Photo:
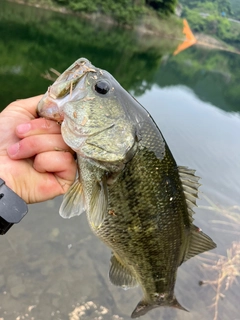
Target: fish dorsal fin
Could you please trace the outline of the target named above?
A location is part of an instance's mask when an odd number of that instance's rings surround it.
[[[81,213],[85,211],[85,201],[83,193],[83,189],[79,179],[76,179],[75,181],[64,196],[63,199],[59,212],[62,218],[69,218],[80,215]]]
[[[120,286],[125,289],[127,289],[131,287],[134,287],[138,285],[136,278],[132,275],[131,271],[126,267],[118,260],[114,254],[113,254],[110,261],[111,261],[111,264],[109,272],[109,278],[112,284],[117,285],[115,286]]]
[[[193,209],[196,205],[196,200],[198,197],[198,189],[200,185],[198,181],[201,179],[197,176],[195,176],[195,171],[183,166],[178,167],[179,174],[182,184],[183,189],[185,196],[188,209],[189,215],[191,222],[193,221],[193,217],[192,217],[194,213]],[[182,261],[183,262],[199,254],[204,252],[215,248],[216,244],[212,240],[212,239],[202,232],[199,228],[192,224],[190,231],[189,237],[190,237],[188,246]]]
[[[192,225],[190,233],[190,239],[188,249],[185,254],[183,262],[184,262],[193,257],[199,254],[212,249],[216,248],[216,245],[211,238],[204,233],[199,228],[194,225]]]
[[[196,205],[196,200],[198,197],[198,189],[200,185],[198,182],[200,178],[197,176],[195,176],[195,170],[190,169],[186,167],[180,166],[178,166],[179,175],[181,180],[183,189],[186,199],[190,220],[193,221],[192,215],[194,214],[193,207],[197,206]]]
[[[107,184],[106,179],[107,178],[103,177],[102,181],[97,181],[94,185],[92,190],[92,194],[90,202],[89,214],[90,222],[93,228],[96,229],[100,227],[103,221],[106,217],[107,215],[108,197]]]

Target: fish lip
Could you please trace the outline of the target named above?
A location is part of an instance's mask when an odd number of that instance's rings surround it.
[[[53,120],[60,123],[64,120],[64,116],[62,112],[60,110],[58,104],[47,96],[46,95],[45,100],[43,97],[42,101],[41,99],[37,107],[37,113],[39,117],[43,117],[47,119]]]

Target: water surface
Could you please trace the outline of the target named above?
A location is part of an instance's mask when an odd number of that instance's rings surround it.
[[[180,41],[165,38],[141,40],[139,35],[130,31],[97,24],[91,25],[89,21],[82,21],[78,18],[14,4],[1,2],[0,19],[0,97],[2,109],[14,99],[27,97],[45,92],[51,81],[41,76],[52,67],[61,72],[79,57],[84,56],[97,66],[107,70],[149,110],[165,137],[178,164],[193,168],[201,179],[200,197],[194,218],[197,225],[213,238],[219,247],[212,252],[225,256],[234,241],[240,241],[240,224],[228,225],[215,223],[221,221],[232,221],[226,215],[234,211],[239,222],[240,168],[240,78],[240,55],[195,46],[176,56],[172,54]],[[127,320],[141,297],[140,288],[125,291],[110,284],[108,277],[110,251],[90,231],[85,216],[64,220],[58,214],[61,198],[28,207],[30,212],[19,225],[13,227],[8,234],[0,238],[0,320],[24,319],[99,320],[122,319]],[[168,308],[158,308],[141,319],[148,320],[166,319],[207,320],[213,319],[217,309],[211,306],[216,295],[215,285],[198,286],[200,280],[217,280],[220,272],[202,267],[204,257],[216,262],[219,258],[214,255],[200,255],[183,264],[179,269],[175,292],[179,302],[190,311],[189,313]],[[239,285],[234,282],[226,292],[224,281],[220,291],[226,296],[219,301],[217,319],[239,319]]]

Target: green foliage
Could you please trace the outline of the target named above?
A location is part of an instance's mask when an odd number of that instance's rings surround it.
[[[240,18],[240,1],[238,0],[188,0],[179,0],[179,1],[182,5],[186,6],[191,9],[198,9],[205,8],[207,13],[214,13],[216,8],[217,8],[219,14],[220,13],[224,12],[228,15],[232,15],[235,18]],[[214,6],[214,10],[211,9],[212,4]]]
[[[146,0],[146,4],[151,7],[155,10],[162,14],[170,15],[168,14],[173,13],[174,13],[177,3],[177,0]]]
[[[195,11],[199,12],[215,14],[218,14],[218,7],[217,2],[201,2],[197,4],[196,8],[197,10]]]
[[[98,9],[96,2],[94,2],[87,0],[80,0],[82,1],[76,0],[69,0],[69,8],[73,10],[74,11],[79,11],[92,12],[96,12]]]
[[[2,105],[6,105],[12,100],[42,93],[49,86],[50,82],[40,76],[52,67],[62,73],[73,61],[82,56],[87,58],[94,64],[112,73],[124,88],[139,95],[151,86],[152,76],[159,65],[162,57],[174,51],[178,44],[172,40],[165,45],[164,39],[155,38],[148,35],[139,35],[134,31],[117,27],[111,24],[107,25],[94,21],[81,19],[77,16],[69,16],[28,6],[24,6],[6,2],[0,11],[0,50],[1,54],[0,67],[0,83],[9,83],[1,87],[0,98]],[[181,28],[173,24],[172,19],[167,29],[171,29],[176,35],[178,28],[181,35]]]
[[[182,16],[186,18],[191,27],[193,31],[199,32],[203,32],[205,29],[205,22],[204,20],[197,11],[196,11],[189,9],[186,6],[183,11]]]
[[[227,111],[240,111],[239,100],[240,102],[240,92],[239,88],[240,78],[240,57],[239,55],[217,50],[211,50],[195,46],[184,51],[180,54],[169,59],[167,65],[162,67],[158,70],[154,80],[161,87],[166,87],[176,85],[184,85],[192,89],[199,98]]]
[[[229,20],[221,18],[222,17],[217,17],[217,36],[222,39],[229,41],[227,40],[231,39],[231,25],[229,21]]]
[[[182,5],[189,7],[187,8],[198,10],[196,11],[212,14],[216,14],[216,13],[220,14],[224,13],[227,15],[231,15],[232,13],[232,8],[230,0],[211,0],[213,1],[207,0],[201,0],[203,1],[195,0],[180,0],[180,3],[184,4]]]
[[[227,14],[227,15],[231,15],[232,14],[232,10],[230,0],[218,0],[217,3],[218,7],[218,11],[221,13],[223,12]]]
[[[55,2],[59,3],[61,5],[68,5],[69,4],[69,0],[55,0]]]
[[[231,5],[233,14],[233,17],[237,18],[235,19],[240,19],[240,1],[238,0],[230,0]]]
[[[171,39],[138,35],[130,30],[101,25],[96,22],[92,23],[88,20],[82,20],[78,17],[64,15],[53,12],[7,2],[0,9],[0,50],[1,54],[0,65],[0,81],[1,85],[0,96],[1,103],[4,107],[11,101],[45,92],[51,82],[40,76],[52,67],[62,73],[72,62],[82,56],[87,58],[94,64],[109,71],[121,84],[124,88],[130,91],[135,95],[139,95],[143,93],[154,85],[165,87],[171,85],[185,85],[195,91],[198,96],[224,109],[239,110],[240,92],[239,88],[240,78],[240,56],[229,53],[212,50],[207,50],[194,46],[175,56],[170,55],[177,47],[178,43]],[[164,29],[172,29],[172,34],[176,36],[177,30],[171,19],[166,19],[163,24],[171,23]]]
[[[181,0],[182,4],[184,4],[182,16],[186,18],[189,22],[190,26],[194,32],[203,32],[212,36],[215,36],[228,43],[236,46],[240,46],[240,24],[235,22],[231,22],[228,17],[232,18],[231,16],[233,12],[232,5],[236,4],[235,0],[231,0],[232,2],[228,0],[214,0],[210,2],[209,0],[198,1],[192,0]],[[226,17],[223,16],[223,11],[226,15]],[[240,4],[239,6],[239,16],[240,14]]]
[[[52,0],[60,4],[64,5],[70,9],[77,12],[94,13],[100,13],[108,16],[112,18],[118,22],[118,23],[131,25],[137,22],[140,17],[146,12],[147,7],[150,7],[157,12],[163,15],[168,15],[174,12],[178,0],[131,0],[133,1],[125,0],[117,0],[119,1],[111,0],[104,0],[106,1],[98,0]]]
[[[100,13],[109,16],[117,21],[117,22],[122,23],[133,24],[141,15],[144,11],[144,6],[141,1],[131,2],[127,0],[121,0],[117,1],[109,0],[101,1],[103,0],[93,0],[95,1],[87,0],[68,0],[68,6],[71,10],[79,12],[94,13]],[[57,1],[67,1],[65,0],[54,0]]]
[[[202,32],[211,35],[216,36],[223,40],[223,41],[232,42],[238,39],[233,38],[233,36],[231,30],[231,24],[229,20],[220,16],[216,15],[210,15],[205,18],[202,17],[197,11],[191,10],[186,8],[184,11],[184,15],[188,21],[191,27],[194,32]]]

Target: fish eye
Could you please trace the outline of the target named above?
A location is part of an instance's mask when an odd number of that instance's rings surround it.
[[[110,86],[108,82],[103,80],[98,81],[95,85],[95,89],[98,93],[102,94],[106,94],[110,89]]]

